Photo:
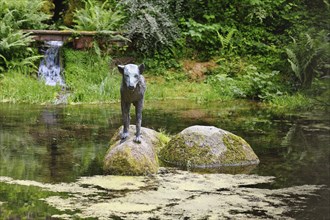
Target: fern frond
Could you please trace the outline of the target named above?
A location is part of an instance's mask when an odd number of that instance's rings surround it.
[[[287,48],[286,47],[286,52],[288,56],[288,62],[289,62],[291,66],[291,70],[295,73],[295,76],[300,80],[298,81],[302,81],[301,68],[296,55],[291,49]]]
[[[122,13],[122,11],[118,9],[114,10],[109,6],[109,1],[106,1],[101,5],[97,2],[90,0],[85,0],[85,7],[76,11],[74,14],[74,18],[73,21],[77,24],[73,27],[78,30],[99,31],[112,31],[118,27],[121,23],[121,21],[126,17]],[[116,6],[113,8],[117,8]]]
[[[225,37],[224,39],[223,35],[220,34],[219,31],[216,31],[218,38],[220,41],[222,48],[226,47],[225,46]]]
[[[314,43],[312,38],[311,37],[308,33],[305,34],[306,38],[307,42],[306,41],[306,46],[310,46],[309,47],[311,50],[314,46]]]
[[[230,51],[232,48],[232,40],[233,36],[236,31],[236,29],[232,28],[227,34],[226,36],[223,36],[220,32],[216,30],[217,35],[221,45],[222,49],[226,49]]]
[[[225,39],[226,43],[227,43],[227,46],[231,41],[233,36],[236,31],[236,29],[231,29],[228,33]]]

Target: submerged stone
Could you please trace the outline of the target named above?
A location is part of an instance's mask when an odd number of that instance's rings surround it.
[[[213,126],[192,126],[187,128],[172,138],[166,146],[160,152],[160,158],[170,164],[187,167],[209,167],[232,166],[239,166],[257,164],[259,163],[259,159],[250,146],[244,139],[232,133]]]
[[[110,147],[105,157],[104,162],[104,171],[109,174],[124,175],[145,175],[157,173],[159,166],[157,153],[162,146],[165,145],[166,139],[163,134],[147,128],[141,127],[142,143],[136,143],[133,141],[135,130],[135,125],[130,125],[129,130],[130,136],[125,139],[126,140],[121,140],[120,135],[121,130],[122,132],[122,127],[119,128],[113,137],[110,142]]]

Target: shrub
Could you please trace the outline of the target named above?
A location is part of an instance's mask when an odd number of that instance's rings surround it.
[[[171,14],[168,0],[156,0],[154,1],[150,0],[146,1],[140,0],[125,0],[121,2],[125,7],[127,14],[128,20],[125,26],[128,36],[133,43],[134,48],[142,53],[152,54],[157,51],[161,51],[159,50],[170,46],[174,43],[178,36],[178,29],[175,23],[169,15]]]
[[[219,73],[221,74],[216,74],[215,76],[209,77],[207,81],[218,93],[220,97],[227,97],[231,98],[240,97],[244,97],[245,95],[242,90],[243,89],[239,88],[238,81],[236,80],[224,73]]]
[[[250,64],[248,65],[243,65],[238,69],[236,69],[237,73],[230,72],[226,72],[227,69],[223,67],[217,70],[218,73],[214,75],[209,77],[207,82],[211,84],[218,92],[220,96],[226,96],[234,98],[245,98],[257,100],[267,100],[271,99],[275,96],[279,96],[283,94],[284,88],[279,80],[279,71],[265,72],[260,72],[254,65]]]
[[[190,20],[182,22],[182,24],[185,28],[187,30],[182,33],[186,37],[189,44],[191,46],[199,51],[205,51],[206,55],[204,55],[206,59],[211,56],[220,54],[224,55],[225,54],[231,54],[235,48],[234,44],[234,40],[233,36],[237,30],[235,28],[231,28],[226,26],[223,26],[219,23],[202,24],[192,19],[188,19]]]
[[[274,96],[279,96],[283,94],[281,85],[278,79],[277,80],[279,73],[278,71],[274,71],[266,73],[259,72],[255,66],[249,64],[246,74],[243,75],[239,78],[241,86],[244,96],[251,99],[264,100],[268,100],[272,98]]]

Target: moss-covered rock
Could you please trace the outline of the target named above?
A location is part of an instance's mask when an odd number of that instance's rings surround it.
[[[105,157],[104,162],[104,171],[109,174],[124,175],[144,175],[156,173],[158,170],[159,166],[157,154],[159,152],[160,148],[164,146],[169,139],[165,137],[165,135],[150,129],[142,127],[141,129],[142,139],[142,143],[137,143],[133,142],[134,135],[135,131],[135,126],[131,125],[129,129],[130,136],[126,140],[122,141],[120,138],[120,132],[122,131],[122,127],[119,128],[111,140],[109,149]]]
[[[211,126],[193,126],[185,129],[170,140],[166,147],[162,148],[159,155],[162,160],[170,164],[187,167],[213,167],[235,165],[250,165],[259,163],[259,159],[250,146],[244,139],[227,131]]]

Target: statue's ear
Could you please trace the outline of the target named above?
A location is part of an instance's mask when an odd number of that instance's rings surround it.
[[[118,65],[118,69],[121,74],[124,74],[124,70],[125,66],[123,65]]]
[[[141,75],[144,71],[145,67],[145,66],[146,65],[143,64],[139,65],[139,71]]]

